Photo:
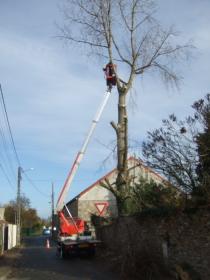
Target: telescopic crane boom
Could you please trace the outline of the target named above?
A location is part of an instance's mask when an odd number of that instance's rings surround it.
[[[58,213],[62,211],[65,205],[65,201],[70,187],[76,173],[83,158],[86,151],[88,145],[98,122],[99,122],[101,116],[110,96],[111,92],[111,90],[107,90],[104,95],[103,99],[97,112],[94,119],[93,118],[92,123],[84,142],[82,146],[80,151],[78,152],[73,164],[68,175],[60,194],[57,203],[56,209]]]

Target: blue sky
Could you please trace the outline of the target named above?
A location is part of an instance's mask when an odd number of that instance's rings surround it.
[[[25,178],[21,183],[22,192],[31,199],[31,206],[37,208],[39,215],[46,217],[50,215],[50,205],[51,183],[54,182],[56,199],[63,184],[76,154],[80,148],[105,89],[105,83],[101,69],[106,61],[99,61],[81,55],[80,51],[75,47],[71,48],[56,38],[58,31],[54,22],[62,23],[62,16],[58,8],[59,0],[0,0],[0,82],[2,86],[15,142],[17,150],[23,169],[35,168],[27,174],[41,192],[38,192]],[[156,14],[164,25],[175,25],[176,29],[180,31],[180,41],[185,42],[192,39],[197,48],[191,61],[181,66],[181,73],[184,78],[179,91],[166,89],[157,77],[146,75],[135,83],[135,89],[132,94],[132,98],[128,98],[129,122],[129,138],[140,142],[145,139],[146,131],[161,126],[161,120],[171,113],[175,113],[181,118],[192,112],[190,106],[196,100],[204,96],[210,89],[209,69],[210,59],[210,38],[209,33],[210,19],[209,15],[210,7],[210,0],[194,0],[170,1],[159,0],[159,9]],[[117,95],[114,90],[111,98],[93,137],[83,161],[70,190],[69,198],[73,197],[115,166],[115,160],[112,156],[104,167],[103,161],[110,152],[105,146],[115,139],[115,134],[108,122],[117,119]],[[0,170],[0,203],[3,204],[16,197],[16,180],[17,166],[10,146],[8,149],[14,172],[12,173],[5,163],[4,149],[0,138],[0,162],[4,167],[12,183],[11,187]],[[131,99],[135,99],[135,107]],[[139,148],[134,152],[139,153]]]

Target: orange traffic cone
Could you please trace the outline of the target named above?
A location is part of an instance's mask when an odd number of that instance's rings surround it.
[[[48,238],[46,241],[46,248],[49,249],[50,247],[50,243]]]

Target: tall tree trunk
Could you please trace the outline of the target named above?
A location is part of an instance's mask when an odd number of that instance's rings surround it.
[[[118,89],[119,96],[118,105],[118,115],[117,136],[117,152],[118,162],[117,167],[118,173],[116,181],[117,190],[119,191],[121,195],[120,196],[117,200],[119,214],[122,214],[124,205],[127,185],[128,172],[127,161],[128,148],[127,137],[127,117],[126,98],[127,92],[124,90],[120,90]]]

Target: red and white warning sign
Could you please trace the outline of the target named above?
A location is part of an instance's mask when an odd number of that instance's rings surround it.
[[[108,202],[97,202],[99,203],[95,203],[95,205],[98,211],[100,216],[102,216],[102,215],[106,210],[108,208],[109,204]]]

